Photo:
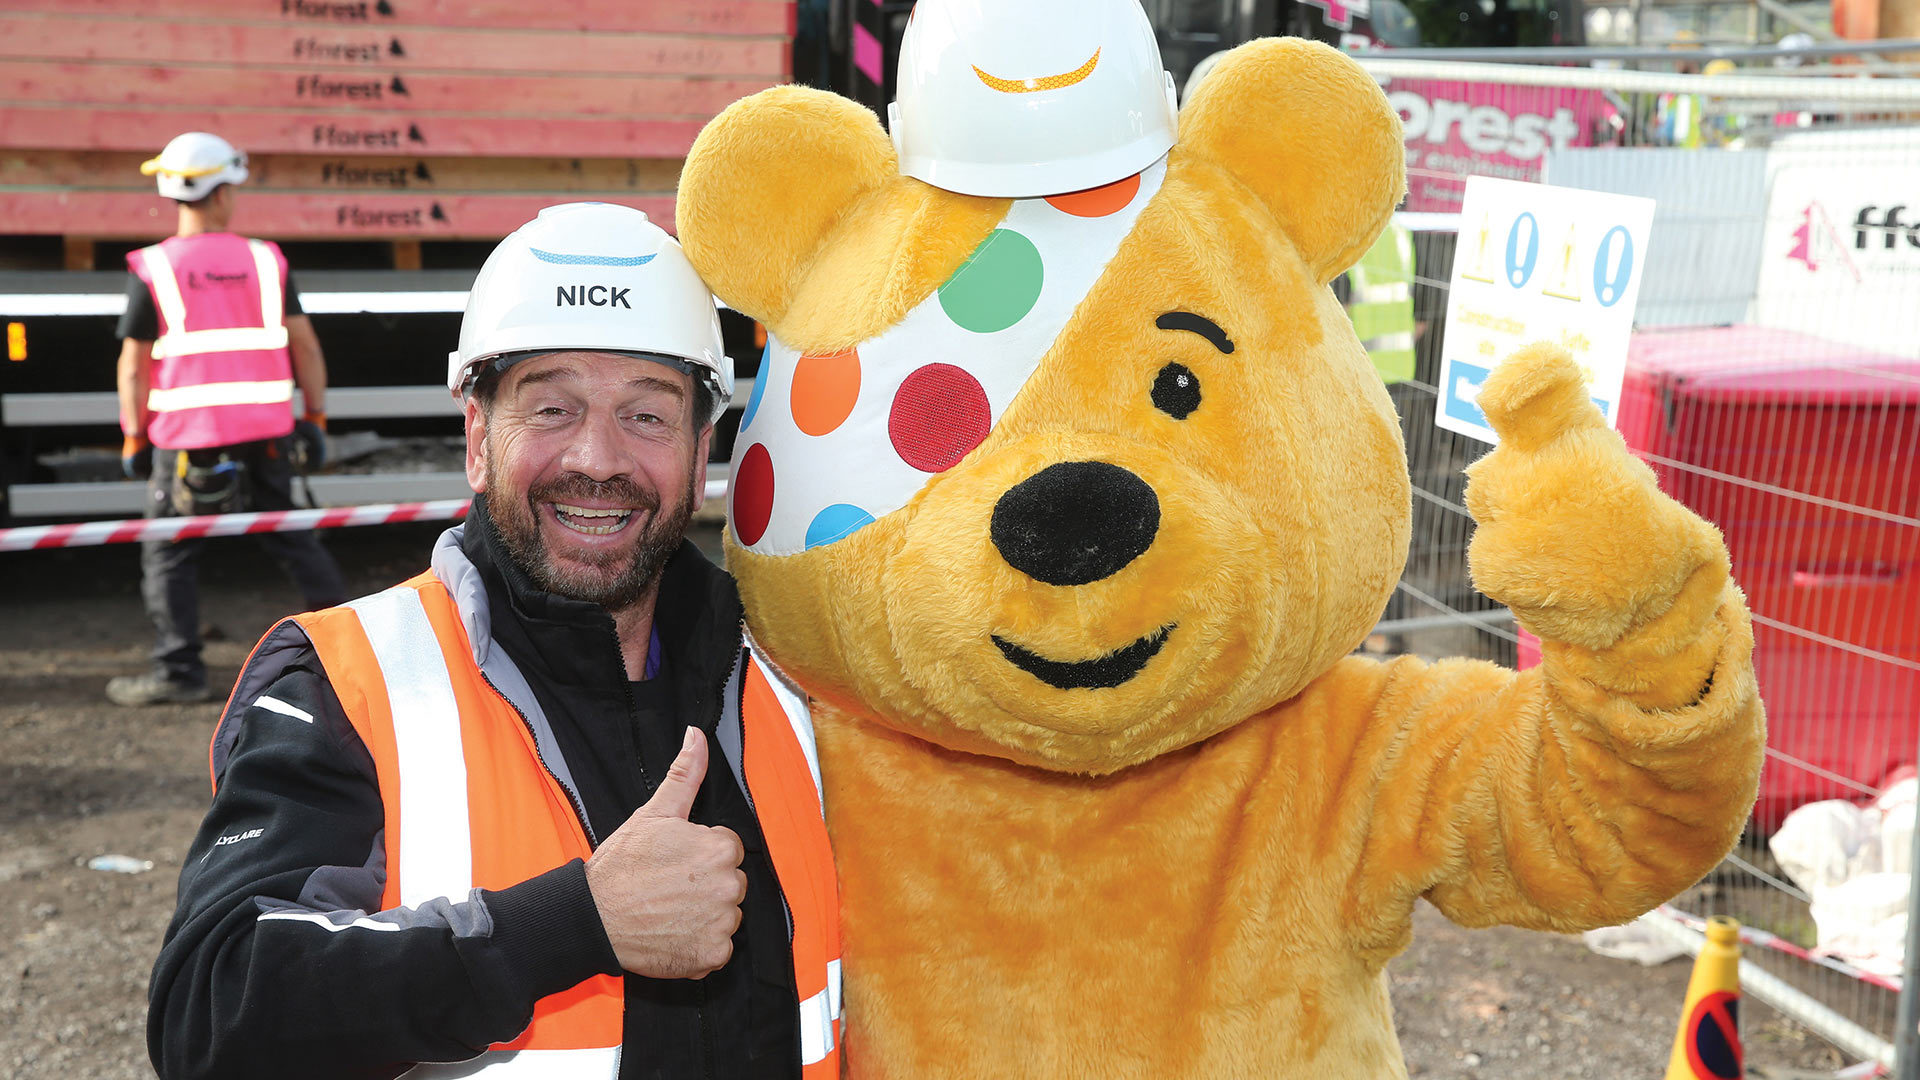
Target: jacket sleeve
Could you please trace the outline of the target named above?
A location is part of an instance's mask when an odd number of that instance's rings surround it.
[[[227,707],[211,748],[216,794],[180,873],[178,906],[151,978],[148,1038],[152,1061],[162,1078],[251,1076],[391,1077],[420,1061],[461,1061],[517,1036],[530,1022],[535,1001],[597,974],[619,973],[578,860],[506,889],[435,900],[415,908],[378,910],[384,882],[384,815],[371,756],[350,724],[314,653],[294,623],[283,623],[262,642]]]

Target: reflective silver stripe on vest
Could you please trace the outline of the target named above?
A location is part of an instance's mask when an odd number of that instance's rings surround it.
[[[828,1003],[828,991],[824,990],[799,1003],[798,1023],[801,1037],[801,1057],[803,1065],[817,1062],[825,1058],[834,1048],[832,1020]]]
[[[261,318],[263,328],[279,329],[284,340],[284,313],[285,301],[279,273],[279,267],[272,250],[266,242],[249,238],[248,245],[254,261],[261,294]]]
[[[293,383],[291,379],[212,383],[171,388],[154,388],[149,391],[148,408],[156,413],[225,405],[263,405],[288,403],[292,400]],[[205,333],[224,333],[224,331],[209,331]]]
[[[486,1080],[505,1078],[512,1080],[545,1080],[549,1078],[596,1077],[615,1078],[619,1070],[621,1051],[619,1047],[547,1050],[490,1051],[466,1062],[450,1064],[421,1064],[403,1074],[405,1078],[424,1080],[448,1080],[485,1075]]]
[[[157,359],[214,353],[275,350],[288,347],[289,338],[284,325],[270,328],[224,328],[164,334],[153,346],[153,356]]]
[[[829,996],[831,1017],[836,1020],[841,1017],[843,997],[842,982],[842,960],[836,957],[828,962],[828,981],[827,992]]]
[[[283,319],[285,302],[277,262],[269,246],[264,241],[248,240],[260,291],[262,326],[223,328],[194,331],[186,330],[186,309],[173,265],[160,245],[142,249],[157,305],[168,329],[153,343],[154,359],[210,353],[273,350],[287,347],[288,338]]]
[[[402,585],[347,604],[357,615],[380,668],[391,712],[399,774],[399,854],[398,877],[400,905],[411,909],[438,897],[464,902],[472,888],[471,850],[466,769],[458,708],[440,646],[416,589]]]
[[[799,1026],[802,1043],[802,1064],[811,1064],[823,1059],[835,1049],[833,1022],[840,1017],[842,997],[841,960],[836,957],[827,963],[827,985],[824,990],[799,1003]]]
[[[1353,274],[1352,303],[1383,303],[1404,302],[1411,297],[1410,285],[1405,280],[1376,282],[1364,273],[1364,267],[1356,267]]]
[[[157,306],[168,327],[178,330],[184,330],[186,317],[185,307],[172,266],[165,252],[158,244],[141,250],[142,258],[146,263]]]
[[[1413,331],[1403,331],[1396,333],[1383,334],[1363,342],[1363,347],[1368,354],[1372,354],[1387,351],[1412,351],[1415,346],[1415,337]]]

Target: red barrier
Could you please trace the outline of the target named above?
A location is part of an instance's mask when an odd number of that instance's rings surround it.
[[[10,551],[139,542],[146,540],[176,540],[419,521],[445,520],[463,517],[471,503],[468,498],[422,502],[168,518],[92,522],[0,529],[0,551]]]
[[[428,501],[184,517],[86,522],[0,529],[0,552],[126,543],[154,540],[175,540],[463,518],[471,502],[470,497]],[[726,497],[726,479],[708,480],[703,495],[709,501]]]
[[[1902,981],[1897,978],[1879,975],[1826,955],[1815,953],[1766,931],[1742,924],[1738,935],[1743,943],[1776,951],[1836,972],[1854,980],[1898,993],[1902,987]],[[1703,931],[1708,922],[1704,917],[1675,908],[1671,905],[1661,905],[1658,912],[1697,931]]]

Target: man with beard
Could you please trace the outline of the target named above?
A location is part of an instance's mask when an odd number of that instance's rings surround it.
[[[673,240],[637,211],[604,203],[551,207],[498,246],[474,283],[448,382],[464,403],[468,477],[476,494],[465,524],[443,533],[426,573],[376,595],[279,623],[244,667],[212,742],[213,804],[184,862],[178,905],[150,985],[149,1051],[161,1076],[837,1077],[837,903],[804,704],[747,646],[734,584],[683,538],[701,496],[712,429],[733,388],[712,299]]]

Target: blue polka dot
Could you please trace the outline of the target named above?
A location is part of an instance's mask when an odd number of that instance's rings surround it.
[[[807,529],[805,543],[807,550],[829,544],[844,538],[860,528],[874,521],[872,516],[859,508],[849,504],[836,504],[828,507],[815,516]]]
[[[771,360],[771,340],[770,338],[763,352],[753,389],[743,415],[739,429],[743,430],[751,424],[761,403],[770,374]]]

